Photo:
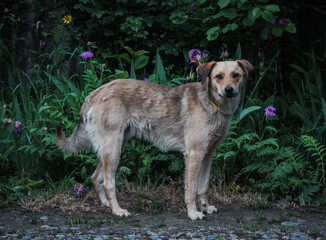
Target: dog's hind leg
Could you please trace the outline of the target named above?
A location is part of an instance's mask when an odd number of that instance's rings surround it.
[[[114,215],[123,216],[128,216],[131,214],[127,210],[120,208],[116,196],[116,192],[115,175],[117,168],[119,164],[119,159],[121,151],[121,146],[123,142],[123,135],[118,129],[114,131],[110,131],[106,136],[105,143],[102,147],[101,150],[103,164],[104,174],[104,187],[105,191],[110,203],[111,210]]]
[[[185,200],[187,207],[188,217],[192,220],[202,219],[205,215],[197,210],[196,201],[197,197],[199,170],[201,166],[201,162],[203,157],[203,155],[202,151],[192,150],[188,150],[185,155],[186,161],[186,166],[185,183],[186,187],[185,192]]]
[[[209,184],[209,178],[212,161],[213,153],[215,152],[209,152],[211,153],[207,153],[203,160],[199,173],[199,179],[198,190],[197,194],[199,195],[200,204],[201,212],[206,213],[210,214],[217,211],[216,207],[212,205],[209,205],[207,196],[207,192]]]
[[[97,166],[97,167],[92,176],[92,181],[95,188],[97,194],[102,204],[108,207],[110,207],[110,204],[105,192],[104,185],[103,187],[104,175],[103,177],[104,172],[102,162],[100,161]]]

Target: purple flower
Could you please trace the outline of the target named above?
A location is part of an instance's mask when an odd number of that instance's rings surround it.
[[[16,121],[14,124],[14,131],[17,135],[17,133],[21,133],[22,129],[22,123],[20,121]]]
[[[273,106],[269,106],[264,109],[266,114],[269,118],[276,116],[277,115],[273,112],[277,110],[273,107]]]
[[[41,41],[40,43],[40,47],[43,48],[47,47],[46,46],[46,43]]]
[[[88,52],[83,52],[81,56],[82,56],[83,60],[85,60],[85,61],[93,57],[95,55],[91,52],[87,51]]]
[[[205,59],[208,57],[209,53],[207,50],[204,50],[202,53],[202,57]]]
[[[46,127],[42,127],[42,129],[41,130],[45,132],[49,131],[48,130],[48,128]]]
[[[198,62],[201,55],[201,51],[198,49],[193,49],[189,51],[189,57],[191,61],[196,61]]]
[[[228,58],[229,56],[228,50],[225,50],[224,54],[223,52],[222,55],[223,57]]]
[[[284,23],[288,24],[292,23],[292,20],[289,18],[281,18],[278,22],[279,24],[283,24]]]
[[[145,78],[144,81],[147,82],[149,81],[148,78]]]
[[[85,186],[80,184],[76,184],[74,187],[74,193],[76,197],[81,197],[88,192],[88,190]]]
[[[190,70],[190,74],[194,73],[196,70],[197,66],[197,62],[193,60],[189,62],[188,65],[188,66]]]

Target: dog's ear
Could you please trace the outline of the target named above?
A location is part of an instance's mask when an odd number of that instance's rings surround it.
[[[254,69],[253,65],[248,61],[244,59],[240,59],[242,60],[237,60],[237,62],[240,66],[246,75],[248,76],[250,72],[252,72]]]
[[[214,61],[210,62],[204,63],[197,69],[197,74],[199,79],[200,79],[202,84],[204,84],[208,76],[210,75],[211,71],[215,65],[217,63]]]

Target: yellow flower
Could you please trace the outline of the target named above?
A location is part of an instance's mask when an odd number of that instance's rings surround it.
[[[239,191],[241,189],[240,185],[237,185],[235,188],[236,191]]]
[[[65,24],[70,24],[70,23],[72,20],[72,16],[71,15],[67,15],[63,17],[63,20]]]

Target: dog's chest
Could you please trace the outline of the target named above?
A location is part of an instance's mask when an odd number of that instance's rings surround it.
[[[223,140],[227,135],[229,131],[230,122],[230,118],[227,118],[223,116],[219,116],[216,120],[212,126],[211,136],[213,141],[217,141],[219,142]]]

